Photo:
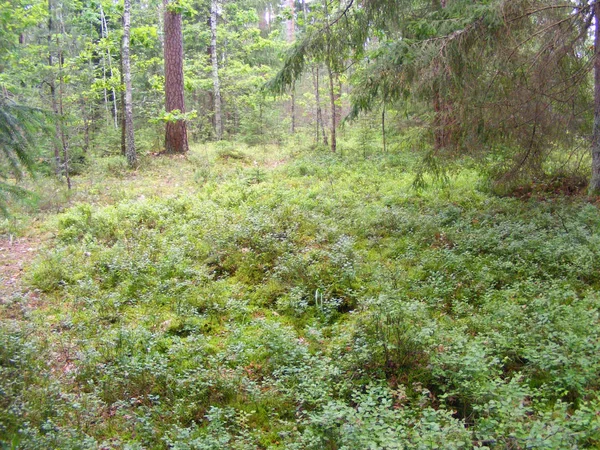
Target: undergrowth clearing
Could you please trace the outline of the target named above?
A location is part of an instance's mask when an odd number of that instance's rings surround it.
[[[22,292],[13,292],[2,301],[0,329],[0,440],[6,448],[258,449],[528,448],[557,449],[600,446],[600,328],[598,323],[600,303],[600,214],[596,205],[579,198],[516,199],[496,197],[481,190],[478,173],[464,169],[446,182],[415,191],[413,158],[396,154],[367,158],[363,155],[284,151],[276,148],[240,149],[225,143],[220,147],[196,147],[187,159],[149,158],[140,172],[129,174],[118,158],[75,180],[78,192],[70,198],[52,195],[41,179],[43,221],[24,210],[2,226],[7,234],[27,223],[30,234],[48,239],[35,261],[24,270]],[[31,291],[38,297],[35,309],[29,306]]]

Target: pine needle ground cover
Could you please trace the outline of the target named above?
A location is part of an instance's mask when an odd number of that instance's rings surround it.
[[[21,291],[3,297],[0,314],[0,441],[3,448],[128,449],[345,449],[459,448],[524,449],[598,448],[600,444],[600,326],[600,214],[596,205],[581,199],[503,199],[478,190],[478,174],[465,169],[445,183],[415,191],[412,159],[392,154],[380,157],[346,154],[339,157],[317,152],[197,147],[187,159],[153,160],[135,174],[111,168],[75,179],[79,194],[61,214],[50,213],[30,233],[47,236],[37,258],[25,267]]]

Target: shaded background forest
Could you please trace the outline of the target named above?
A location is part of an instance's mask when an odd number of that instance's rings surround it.
[[[137,2],[132,3],[130,39],[134,127],[139,154],[163,152],[165,123],[185,122],[190,141],[235,140],[251,144],[282,143],[299,133],[298,141],[335,150],[340,131],[348,139],[346,150],[360,152],[405,150],[420,153],[423,163],[416,182],[423,182],[422,174],[428,172],[442,178],[454,168],[475,164],[483,170],[492,186],[504,192],[536,182],[557,185],[572,193],[587,185],[590,174],[590,145],[593,133],[593,66],[595,51],[594,2],[527,1],[401,1],[321,2],[215,1]],[[3,3],[0,36],[2,44],[0,72],[4,105],[23,105],[46,112],[47,133],[34,145],[37,170],[62,176],[81,171],[92,157],[116,157],[125,153],[123,57],[123,4],[113,2],[67,1],[29,2],[13,0]],[[185,111],[165,111],[164,12],[183,17]],[[14,155],[4,151],[4,176],[15,176]]]

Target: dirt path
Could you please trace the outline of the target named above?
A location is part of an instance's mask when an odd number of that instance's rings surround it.
[[[22,292],[21,278],[23,273],[23,268],[33,260],[40,246],[40,241],[33,238],[20,238],[0,237],[0,304],[4,304],[10,300],[16,293]]]

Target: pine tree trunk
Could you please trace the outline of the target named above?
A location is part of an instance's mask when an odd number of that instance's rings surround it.
[[[164,53],[165,75],[165,103],[167,113],[176,110],[185,113],[184,92],[183,63],[183,50],[182,19],[181,14],[170,9],[167,0],[164,3],[165,10],[164,17]],[[184,120],[167,121],[165,136],[165,153],[184,153],[188,151],[188,144],[186,124]]]
[[[124,0],[123,30],[122,57],[125,86],[125,119],[126,141],[126,155],[129,167],[133,168],[137,166],[137,157],[135,145],[133,121],[132,89],[130,55],[130,20],[131,0]]]
[[[212,69],[214,108],[214,112],[215,136],[217,141],[221,140],[223,136],[222,113],[221,103],[220,84],[218,72],[217,36],[217,11],[218,7],[217,0],[211,0],[210,26],[211,32],[211,44],[210,49]]]
[[[589,190],[591,195],[600,195],[600,3],[594,3],[595,26],[594,47],[595,48],[594,67],[594,112],[593,133],[591,150],[592,158],[592,175]]]

